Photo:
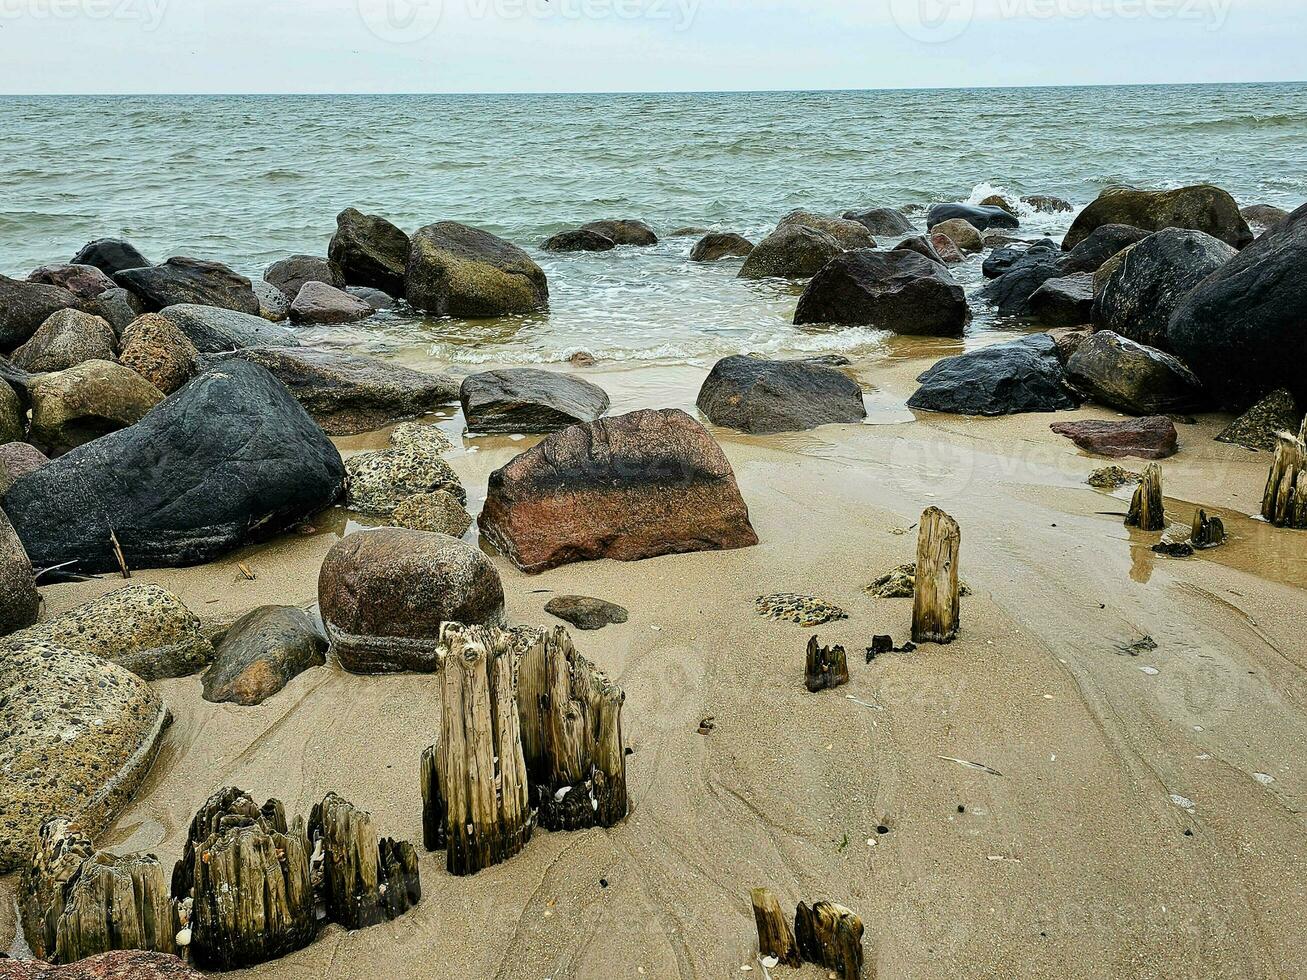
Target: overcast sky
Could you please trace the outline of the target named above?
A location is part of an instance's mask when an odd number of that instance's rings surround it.
[[[937,87],[1107,83],[1300,80],[1307,77],[1307,0],[0,0],[0,93],[265,92],[539,92]]]

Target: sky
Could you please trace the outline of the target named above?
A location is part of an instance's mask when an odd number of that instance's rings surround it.
[[[0,94],[722,91],[910,88],[1307,80],[1307,2],[1303,0],[0,0]]]

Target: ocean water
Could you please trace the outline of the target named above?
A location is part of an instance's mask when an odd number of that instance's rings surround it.
[[[317,342],[454,364],[550,363],[582,350],[607,360],[698,365],[732,352],[844,352],[869,355],[885,346],[882,332],[864,328],[815,331],[790,325],[798,287],[736,280],[738,260],[703,266],[686,259],[695,239],[664,237],[657,247],[588,255],[545,255],[537,245],[558,230],[600,217],[641,217],[663,235],[688,224],[738,231],[756,240],[794,207],[829,212],[874,205],[904,206],[979,199],[994,191],[1056,194],[1082,207],[1111,183],[1167,188],[1207,180],[1228,189],[1242,204],[1269,203],[1292,209],[1307,200],[1307,84],[734,94],[495,96],[30,97],[0,100],[0,272],[20,277],[41,263],[67,260],[87,239],[126,236],[155,261],[179,254],[219,260],[252,277],[287,253],[324,254],[339,210],[350,205],[385,215],[409,231],[436,220],[458,220],[490,229],[529,250],[550,276],[551,308],[547,315],[473,322],[388,314],[355,327],[316,330]],[[1062,234],[1072,216],[1026,214],[1022,235]],[[1002,326],[979,307],[969,336],[981,339]],[[975,258],[956,272],[971,290],[981,282]]]

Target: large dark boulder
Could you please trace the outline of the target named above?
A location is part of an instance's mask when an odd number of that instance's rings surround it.
[[[344,486],[344,466],[333,444],[279,382],[259,366],[231,360],[217,366],[189,382],[134,425],[89,442],[17,481],[4,496],[3,505],[35,565],[46,567],[73,561],[76,572],[91,573],[118,570],[110,535],[115,535],[129,568],[181,567],[208,562],[251,540],[276,534],[336,502]]]
[[[1130,249],[1109,276],[1093,304],[1092,321],[1097,329],[1108,330],[1163,351],[1170,350],[1167,329],[1172,313],[1186,294],[1237,254],[1233,247],[1201,231],[1173,228],[1154,233]]]
[[[410,240],[407,234],[384,218],[364,214],[351,206],[337,216],[337,229],[329,245],[327,257],[341,269],[348,285],[373,287],[395,296],[404,295],[404,282],[410,254]]]
[[[136,294],[151,313],[173,305],[190,304],[222,308],[257,316],[261,306],[249,279],[236,273],[221,263],[182,257],[174,257],[159,265],[119,271],[113,277],[116,283]]]
[[[738,278],[747,279],[776,278],[801,279],[813,277],[835,256],[843,251],[842,246],[829,234],[801,225],[781,225],[758,243],[746,259],[738,274]]]
[[[594,220],[581,226],[580,230],[597,233],[611,240],[616,244],[645,247],[657,244],[658,240],[657,235],[649,225],[639,219]]]
[[[610,251],[617,247],[617,243],[607,236],[589,229],[571,229],[557,233],[542,243],[541,247],[544,251],[564,253],[571,252],[591,252]]]
[[[1168,191],[1143,190],[1129,187],[1112,187],[1105,190],[1077,216],[1064,240],[1063,248],[1070,251],[1098,227],[1109,224],[1132,225],[1150,232],[1170,227],[1188,228],[1203,231],[1237,248],[1242,248],[1253,240],[1253,236],[1235,201],[1228,193],[1212,185],[1196,185]]]
[[[347,283],[340,265],[329,259],[306,255],[293,255],[270,264],[264,272],[264,281],[276,286],[288,302],[293,302],[303,286],[309,282],[317,282],[343,289]]]
[[[1286,387],[1303,403],[1307,400],[1307,262],[1307,204],[1267,232],[1190,291],[1179,303],[1166,330],[1171,350],[1193,368],[1214,395],[1227,404],[1242,408],[1277,388]]]
[[[953,219],[962,219],[980,231],[985,231],[991,228],[1014,229],[1020,226],[1019,219],[1001,207],[973,205],[958,203],[936,204],[930,208],[927,215],[927,228],[932,229],[937,225]]]
[[[0,275],[0,350],[9,351],[23,343],[53,314],[64,309],[87,309],[89,303],[60,286],[16,280]]]
[[[718,361],[701,387],[697,401],[698,407],[714,424],[752,433],[769,433],[804,430],[831,423],[858,422],[867,416],[861,390],[855,381],[840,371],[810,362],[773,360],[735,354]]]
[[[135,269],[154,265],[143,254],[127,241],[119,239],[107,238],[89,242],[70,260],[70,264],[94,266],[110,276],[127,269]]]
[[[549,294],[545,273],[521,248],[490,233],[455,222],[440,222],[422,228],[413,235],[405,288],[406,299],[417,309],[441,316],[478,318],[530,313],[547,308]]]
[[[1203,395],[1201,383],[1187,367],[1171,355],[1120,336],[1110,331],[1101,331],[1093,334],[1081,344],[1067,362],[1066,371],[1070,382],[1096,402],[1132,415],[1142,416],[1189,412],[1202,407]]]
[[[603,389],[581,378],[561,373],[531,368],[512,368],[469,375],[462,382],[459,395],[469,433],[541,433],[552,432],[576,423],[595,421],[609,409],[609,397]]]
[[[1082,240],[1062,258],[1062,268],[1068,273],[1095,272],[1117,254],[1148,237],[1150,232],[1136,226],[1120,224],[1108,224],[1097,227]]]
[[[1027,317],[1033,315],[1029,299],[1045,282],[1065,275],[1054,252],[1046,249],[1032,249],[1012,263],[1007,270],[990,281],[976,294],[981,300],[992,305],[997,313],[1004,316]]]
[[[903,334],[942,336],[961,336],[970,315],[964,291],[944,267],[913,251],[883,252],[861,249],[837,255],[813,278],[798,301],[794,323],[830,323],[873,326]]]
[[[883,207],[874,207],[865,209],[848,211],[842,216],[846,220],[855,221],[863,225],[871,235],[888,238],[911,234],[914,230],[911,221],[898,209]]]
[[[179,329],[194,345],[199,353],[217,353],[257,346],[274,346],[299,347],[301,342],[289,328],[268,321],[261,317],[210,306],[182,304],[164,308],[159,314]]]
[[[369,356],[312,348],[252,347],[221,356],[215,363],[238,359],[260,365],[284,385],[312,418],[330,435],[347,435],[376,430],[391,423],[425,414],[457,400],[459,383],[453,378],[418,371]]]
[[[703,426],[682,411],[646,410],[570,427],[550,435],[490,475],[487,498],[478,521],[482,534],[522,571],[536,572],[577,561],[605,558],[628,561],[675,553],[740,548],[758,543],[728,460]]]
[[[1007,245],[996,248],[982,262],[982,274],[987,279],[995,279],[1010,271],[1019,261],[1028,256],[1040,256],[1049,260],[1056,260],[1061,257],[1057,246],[1047,239],[1025,245]]]
[[[909,408],[956,414],[994,416],[1031,412],[1047,412],[1076,408],[1079,403],[1068,388],[1065,375],[1055,342],[1048,334],[1035,334],[1015,341],[995,345],[938,361],[918,378],[921,386],[908,403]]]
[[[1046,327],[1072,327],[1090,322],[1094,300],[1092,277],[1088,272],[1046,280],[1030,297],[1029,304],[1033,318]]]
[[[702,262],[711,262],[730,257],[747,257],[753,250],[754,244],[737,233],[709,233],[698,241],[692,249],[689,256],[691,261]]]

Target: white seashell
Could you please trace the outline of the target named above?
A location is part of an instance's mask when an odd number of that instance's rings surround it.
[[[178,930],[175,939],[177,945],[183,947],[190,945],[192,940],[192,929],[188,926]]]

